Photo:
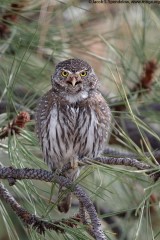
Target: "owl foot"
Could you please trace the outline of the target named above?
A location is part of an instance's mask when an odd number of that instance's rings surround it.
[[[62,168],[57,169],[54,171],[55,175],[59,176],[64,174],[64,173],[70,169],[76,169],[78,166],[78,161],[75,162],[75,158],[74,160],[72,160],[64,165]]]
[[[71,168],[72,169],[76,169],[78,166],[78,159],[77,158],[73,158],[70,160]]]
[[[60,168],[61,169],[56,169],[54,173],[55,175],[60,176],[62,173],[62,169]]]

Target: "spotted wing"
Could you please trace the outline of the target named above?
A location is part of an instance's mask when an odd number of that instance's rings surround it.
[[[111,121],[111,112],[109,107],[105,100],[101,94],[102,93],[96,92],[91,98],[90,103],[98,121],[98,123],[96,127],[95,132],[97,132],[97,134],[95,138],[95,142],[96,142],[96,138],[99,145],[99,153],[101,153],[104,148],[105,141],[108,139],[110,129]]]
[[[40,142],[42,145],[42,139],[45,131],[44,127],[45,129],[48,120],[50,109],[54,106],[56,99],[53,94],[52,91],[53,90],[50,90],[40,99],[36,110],[36,115],[35,117],[36,125],[35,129]]]

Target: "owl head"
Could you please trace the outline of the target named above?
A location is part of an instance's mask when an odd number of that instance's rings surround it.
[[[55,72],[52,76],[51,80],[52,82],[53,88],[55,88],[61,92],[73,95],[75,95],[81,92],[89,92],[89,91],[97,88],[97,84],[98,80],[97,76],[95,74],[93,69],[87,62],[80,59],[69,59],[59,63],[56,67]]]

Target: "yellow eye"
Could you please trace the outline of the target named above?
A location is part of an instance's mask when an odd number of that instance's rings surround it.
[[[61,72],[61,74],[63,77],[67,77],[69,73],[68,72],[64,70],[64,71]]]
[[[87,76],[87,71],[82,71],[80,74],[81,77],[83,77]]]

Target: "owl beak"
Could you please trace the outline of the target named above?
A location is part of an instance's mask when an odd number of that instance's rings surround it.
[[[72,87],[76,87],[74,86],[77,85],[77,84],[82,82],[81,81],[75,77],[70,77],[67,81],[68,84],[72,85]]]
[[[72,86],[74,87],[75,86],[77,81],[76,78],[72,78],[71,81]]]

